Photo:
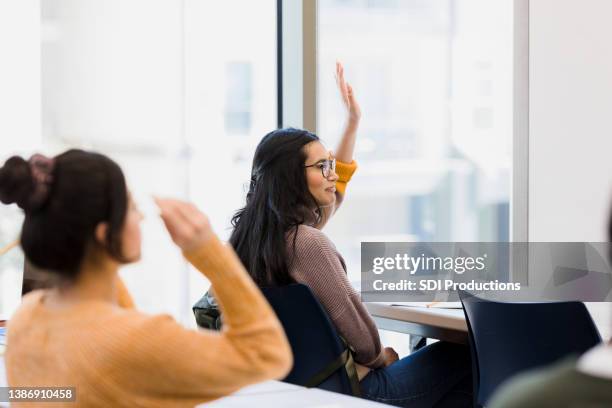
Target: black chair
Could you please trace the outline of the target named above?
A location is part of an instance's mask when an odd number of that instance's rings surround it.
[[[294,358],[294,365],[291,371],[283,381],[303,386],[320,388],[326,390],[356,396],[360,395],[359,383],[350,349],[338,334],[325,311],[307,286],[300,284],[293,284],[282,287],[262,287],[262,292],[275,311],[284,329],[291,346]]]
[[[546,365],[571,354],[581,354],[601,342],[601,337],[591,317],[583,303],[575,301],[569,302],[534,303],[511,303],[490,301],[475,296],[467,292],[459,291],[468,327],[472,361],[475,406],[484,406],[498,386],[513,375],[537,367]]]

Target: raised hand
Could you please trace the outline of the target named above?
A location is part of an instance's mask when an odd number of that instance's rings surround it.
[[[336,82],[343,102],[347,110],[349,123],[357,125],[361,117],[361,112],[360,107],[356,99],[352,86],[346,82],[344,75],[344,68],[341,62],[337,61],[336,64]]]
[[[361,110],[354,93],[352,86],[346,82],[344,75],[344,67],[338,60],[336,63],[336,81],[340,95],[347,112],[347,119],[339,142],[335,153],[336,161],[349,164],[353,162],[353,154],[355,146],[356,136],[358,130],[361,117]],[[335,204],[332,206],[322,208],[324,213],[319,223],[315,225],[317,229],[322,229],[343,201],[343,196],[337,189]]]

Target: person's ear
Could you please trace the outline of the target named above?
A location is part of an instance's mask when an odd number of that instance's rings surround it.
[[[95,242],[104,247],[106,244],[106,240],[108,229],[108,224],[105,222],[101,222],[96,225],[94,233]]]

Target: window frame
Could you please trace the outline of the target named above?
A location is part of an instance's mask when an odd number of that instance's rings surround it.
[[[277,0],[278,30],[277,36],[278,40],[278,127],[294,126],[317,132],[317,97],[318,83],[316,75],[317,61],[317,0]],[[513,74],[513,95],[512,168],[510,202],[510,242],[529,242],[529,50],[529,0],[513,0],[514,17]],[[513,276],[527,282],[528,254],[515,254],[511,270],[517,272],[520,276]]]

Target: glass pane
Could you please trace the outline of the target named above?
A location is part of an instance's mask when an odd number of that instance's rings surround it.
[[[72,146],[100,151],[119,162],[126,174],[131,191],[145,213],[142,262],[123,268],[122,274],[140,308],[148,312],[168,312],[187,324],[195,325],[190,306],[206,291],[207,284],[201,274],[190,269],[170,240],[155,212],[150,198],[153,194],[191,199],[207,212],[215,229],[223,239],[227,239],[230,216],[243,204],[243,185],[249,178],[249,164],[252,147],[263,134],[276,126],[276,2],[272,0],[254,2],[246,0],[210,1],[188,0],[180,2],[172,0],[51,0],[41,2],[40,19],[42,39],[36,46],[41,56],[42,141],[33,149],[56,153]]]
[[[22,214],[15,204],[10,206],[0,206],[0,320],[7,320],[14,311],[20,302],[23,268],[23,254],[20,249],[14,248],[15,242],[19,234],[19,229],[23,220]]]
[[[226,66],[226,98],[225,121],[225,129],[228,134],[244,135],[248,135],[251,125],[251,117],[250,113],[252,104],[252,64],[248,62],[229,62]]]
[[[191,199],[203,208],[209,216],[217,234],[223,239],[228,239],[231,232],[230,220],[235,211],[244,205],[246,187],[250,179],[251,162],[255,147],[262,137],[277,126],[276,0],[245,0],[215,1],[188,0],[185,16],[186,43],[185,54],[186,105],[185,110],[186,141],[189,147],[189,178]],[[189,276],[189,289],[190,305],[202,296],[207,287],[200,273],[192,270]]]
[[[506,0],[320,0],[318,20],[318,71],[319,85],[318,106],[318,132],[330,148],[335,148],[342,129],[344,111],[336,91],[333,72],[335,60],[344,62],[347,79],[353,86],[364,111],[355,153],[359,168],[348,188],[343,207],[327,228],[327,232],[345,257],[351,279],[359,281],[361,241],[507,241],[509,237],[509,211],[512,121],[512,74],[513,2]]]
[[[14,154],[29,155],[41,145],[40,122],[40,10],[38,2],[0,2],[0,53],[2,57],[0,70],[0,164]],[[0,276],[0,320],[8,319],[20,303],[23,262],[23,255],[18,248],[6,252],[18,238],[21,224],[23,220],[22,212],[15,205],[7,206],[0,204],[0,255]]]

